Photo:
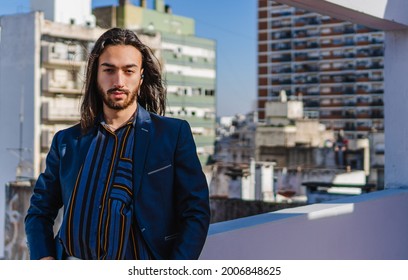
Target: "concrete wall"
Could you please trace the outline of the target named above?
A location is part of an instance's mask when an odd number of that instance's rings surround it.
[[[408,30],[403,31],[386,32],[385,43],[385,54],[384,72],[385,80],[384,109],[385,121],[385,187],[390,188],[408,184],[408,174],[407,170],[408,162],[408,127],[405,122],[408,118],[408,85],[407,81],[408,65]]]
[[[408,189],[389,189],[350,198],[323,203],[288,209],[230,221],[212,224],[200,259],[230,259],[299,260],[383,260],[408,259],[408,220],[405,215],[408,211]]]

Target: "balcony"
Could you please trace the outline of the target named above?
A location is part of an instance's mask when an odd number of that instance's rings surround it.
[[[356,45],[360,46],[367,45],[371,44],[371,40],[369,36],[370,35],[366,35],[362,36],[358,36],[356,39]]]
[[[321,119],[339,119],[348,118],[344,116],[343,115],[342,111],[334,111],[329,109],[328,111],[321,111],[320,118]]]
[[[344,82],[344,80],[342,76],[335,76],[337,77],[331,76],[321,76],[320,79],[320,83],[324,84],[329,83],[340,83]]]
[[[309,12],[306,11],[301,9],[296,9],[295,11],[295,15],[301,15],[309,13]]]
[[[295,42],[294,45],[294,49],[300,50],[301,49],[312,49],[320,47],[318,46],[320,45],[316,42],[312,41],[302,41],[298,42]]]
[[[369,80],[368,74],[364,74],[366,75],[357,75],[356,81],[359,82],[368,82]]]
[[[274,32],[272,33],[272,37],[274,40],[291,39],[292,37],[292,33],[289,31],[281,31],[279,32]]]
[[[370,117],[370,113],[368,112],[361,112],[356,114],[356,118],[363,119],[369,119]]]
[[[47,92],[61,94],[72,94],[81,95],[82,93],[82,84],[76,82],[71,80],[55,81],[51,79],[49,73],[48,73],[43,76],[42,83],[42,91]]]
[[[364,126],[359,126],[355,129],[358,131],[363,131],[368,132],[372,130],[372,127]]]
[[[314,61],[319,59],[319,56],[315,54],[307,53],[296,53],[295,56],[294,60],[297,61],[307,61],[314,60]]]
[[[283,67],[276,68],[272,68],[271,73],[276,74],[292,73],[292,68],[289,66],[281,66]]]
[[[370,106],[370,102],[368,101],[357,101],[357,103],[355,105],[359,107],[365,107]]]
[[[319,36],[319,30],[317,29],[301,29],[299,30],[294,30],[293,33],[293,38],[299,39],[300,38],[308,38],[315,37]]]
[[[214,78],[209,76],[207,77],[192,76],[188,76],[184,73],[167,72],[165,76],[165,77],[167,81],[167,85],[180,86],[182,87],[188,85],[188,86],[199,87],[214,88],[215,86],[215,80]]]
[[[295,71],[296,73],[313,72],[318,72],[319,69],[316,64],[315,64],[303,63],[305,64],[301,64],[295,65]]]
[[[287,17],[292,15],[292,12],[290,11],[279,11],[277,12],[272,12],[271,16],[274,18],[281,17]]]
[[[340,47],[344,45],[344,42],[337,42],[329,41],[325,42],[327,41],[322,41],[321,44],[321,48],[331,48]]]
[[[215,127],[215,119],[207,118],[203,118],[191,116],[182,116],[180,115],[176,117],[186,120],[189,123],[191,127],[201,127],[205,129],[214,129]]]
[[[344,90],[343,88],[339,87],[322,87],[320,91],[320,95],[342,95]],[[322,81],[321,83],[323,83]]]
[[[370,115],[370,118],[375,119],[383,119],[384,117],[384,112],[381,110],[373,110]]]
[[[291,79],[289,78],[285,79],[272,79],[272,85],[288,85],[292,83]]]
[[[366,86],[358,85],[356,91],[357,94],[365,94],[370,93],[370,91],[368,87]]]
[[[357,25],[356,30],[357,33],[365,33],[375,31],[374,29],[364,26],[360,25]]]
[[[326,103],[321,102],[320,107],[325,107],[323,108],[330,107],[342,107],[343,105],[343,103],[341,102],[331,101],[333,102],[324,102]]]
[[[309,75],[304,75],[300,76],[297,76],[293,78],[293,83],[296,84],[315,84],[319,83],[319,79],[317,77]]]
[[[324,37],[325,36],[333,36],[340,35],[344,34],[344,29],[342,28],[325,28],[321,30],[320,36]]]
[[[283,54],[279,56],[275,56],[271,58],[271,61],[272,63],[277,62],[290,62],[292,59],[290,54]]]
[[[291,44],[289,43],[279,43],[275,44],[271,44],[273,45],[271,46],[273,51],[275,51],[290,50],[291,48]]]
[[[215,106],[215,96],[203,95],[186,95],[168,94],[167,96],[168,104],[171,106],[185,107],[189,107],[206,108]]]
[[[42,61],[45,65],[49,66],[70,67],[80,68],[86,66],[86,61],[80,59],[80,56],[73,56],[71,57],[69,53],[66,53],[62,54],[53,52],[51,46],[42,46],[42,50],[41,53],[42,57]]]
[[[41,117],[44,122],[76,122],[80,120],[79,105],[79,100],[69,99],[62,99],[60,100],[55,100],[42,103],[41,112]]]
[[[200,259],[205,260],[223,259],[246,260],[342,260],[383,260],[408,259],[406,236],[408,236],[408,219],[404,219],[404,213],[408,213],[408,189],[404,188],[388,189],[323,203],[287,209],[229,221],[211,224],[209,234]]]
[[[320,20],[317,18],[313,16],[314,17],[307,17],[296,19],[294,24],[297,28],[298,27],[309,25],[316,25],[320,24]]]
[[[321,23],[322,24],[331,24],[342,23],[345,21],[334,18],[328,17],[329,16],[324,16],[323,18],[322,16]]]

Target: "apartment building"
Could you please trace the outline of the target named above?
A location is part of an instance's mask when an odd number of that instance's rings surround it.
[[[304,114],[310,118],[317,118],[330,129],[337,130],[344,130],[345,134],[348,139],[366,138],[370,132],[382,133],[384,129],[384,123],[383,92],[384,88],[383,73],[383,45],[384,35],[382,31],[375,30],[361,25],[343,21],[323,15],[282,4],[276,1],[264,0],[258,0],[258,114],[260,121],[265,121],[265,105],[267,101],[278,99],[280,91],[285,90],[289,98],[296,96],[301,96],[304,104]]]
[[[48,150],[53,135],[56,131],[79,121],[79,102],[81,95],[84,69],[88,52],[94,40],[101,34],[102,30],[97,28],[93,28],[92,15],[88,13],[88,18],[82,22],[77,18],[52,18],[56,21],[46,20],[56,15],[55,11],[45,11],[40,6],[36,6],[37,1],[32,1],[33,9],[37,10],[30,13],[2,16],[0,20],[1,31],[0,52],[0,99],[0,119],[8,132],[0,140],[0,147],[2,151],[1,162],[1,185],[4,186],[6,182],[21,176],[31,178],[37,176],[44,168],[45,156]],[[20,151],[20,158],[13,155],[13,150]],[[15,168],[25,161],[25,166],[19,166],[18,175]],[[82,1],[82,6],[88,2],[90,11],[90,1]],[[79,15],[79,8],[73,15]]]
[[[205,165],[214,151],[215,131],[215,117],[216,99],[215,95],[216,79],[216,46],[215,41],[209,39],[197,37],[195,33],[195,23],[194,19],[173,14],[170,6],[166,5],[163,0],[154,0],[154,9],[149,9],[145,0],[141,0],[137,6],[126,0],[120,0],[118,6],[97,7],[93,12],[97,19],[97,26],[108,28],[115,26],[120,26],[134,30],[137,34],[155,36],[159,38],[157,53],[163,66],[167,91],[167,106],[166,115],[187,120],[191,127],[197,146],[197,150],[201,163]]]

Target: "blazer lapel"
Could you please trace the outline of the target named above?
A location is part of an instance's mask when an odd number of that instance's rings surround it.
[[[79,158],[78,167],[82,166],[83,163],[88,153],[88,151],[94,135],[95,133],[95,128],[92,128],[87,134],[79,136],[77,139],[77,141],[79,141],[78,149]]]
[[[95,129],[93,129],[85,135],[81,135],[80,129],[78,127],[78,131],[75,131],[72,139],[71,143],[67,144],[68,143],[63,144],[67,150],[66,151],[67,154],[64,157],[65,164],[66,168],[61,173],[61,177],[63,196],[64,205],[67,206],[73,190],[80,169],[83,164],[86,157],[88,153],[89,148],[93,138]]]
[[[134,197],[136,196],[139,190],[147,153],[150,140],[151,130],[151,122],[150,115],[143,107],[138,104],[137,117],[135,131],[135,143],[133,157],[133,183]]]

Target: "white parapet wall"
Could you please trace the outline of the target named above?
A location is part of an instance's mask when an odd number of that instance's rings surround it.
[[[345,260],[385,260],[408,259],[408,220],[405,215],[408,211],[408,188],[384,190],[340,200],[294,208],[213,224],[210,227],[209,235],[200,258],[204,260],[218,259],[231,260]]]

